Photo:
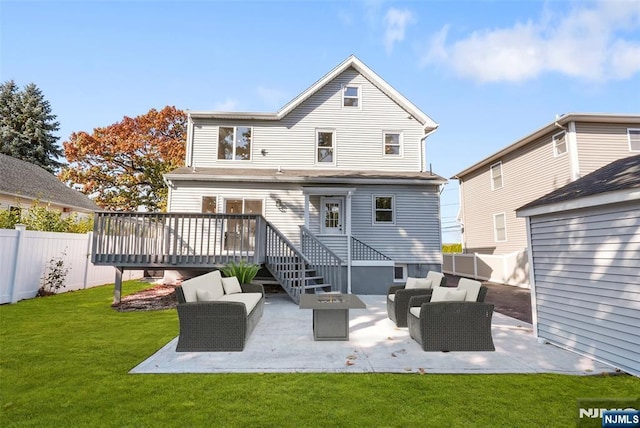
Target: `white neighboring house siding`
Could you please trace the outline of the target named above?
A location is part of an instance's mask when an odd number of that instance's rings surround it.
[[[309,98],[280,121],[198,119],[194,120],[192,159],[187,160],[188,166],[207,167],[226,167],[287,168],[304,169],[308,168],[358,170],[399,171],[420,171],[422,137],[425,133],[422,125],[369,81],[350,67]],[[217,160],[218,126],[253,126],[251,161],[221,161]],[[328,163],[316,163],[315,144],[317,129],[335,129],[335,165]],[[383,131],[401,131],[403,135],[402,156],[383,156]],[[342,108],[341,88],[345,84],[358,84],[362,89],[361,108]],[[263,148],[268,154],[261,155]]]
[[[16,197],[4,194],[0,195],[0,210],[6,210],[11,208],[9,207],[18,207],[22,209],[22,213],[25,214],[27,210],[34,205],[34,200],[20,197]],[[48,202],[44,198],[39,201],[39,206],[48,208],[52,210],[61,211],[63,218],[71,216],[75,214],[79,218],[87,218],[91,216],[92,212],[77,211],[73,208],[71,208],[66,213],[64,210],[66,206]]]
[[[609,363],[640,376],[640,271],[640,202],[634,202],[605,206],[531,217],[531,241],[537,312],[538,336]]]

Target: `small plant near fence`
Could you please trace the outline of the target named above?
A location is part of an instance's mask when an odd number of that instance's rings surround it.
[[[70,269],[65,265],[64,258],[66,255],[66,248],[60,256],[51,258],[47,263],[44,274],[41,279],[41,286],[38,291],[37,297],[42,297],[56,294],[60,289],[65,288],[65,279]]]
[[[227,277],[235,276],[241,284],[248,284],[254,279],[260,269],[260,265],[248,263],[242,259],[239,263],[231,262],[221,268],[221,272]]]
[[[442,247],[442,252],[445,253],[462,253],[462,244],[460,243],[457,243],[453,244],[443,244]]]

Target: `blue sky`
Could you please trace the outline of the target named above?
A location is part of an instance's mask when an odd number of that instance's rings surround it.
[[[324,1],[186,2],[152,1],[16,2],[0,1],[0,80],[14,79],[20,87],[33,81],[44,93],[59,121],[61,143],[73,132],[92,130],[166,105],[201,110],[275,111],[353,53],[441,125],[439,130],[427,140],[427,161],[436,173],[449,177],[555,119],[556,114],[575,112],[640,113],[640,0],[580,1]],[[459,187],[454,179],[442,192],[443,242],[458,242],[455,224]]]

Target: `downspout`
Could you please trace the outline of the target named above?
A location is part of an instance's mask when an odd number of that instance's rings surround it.
[[[425,172],[426,170],[426,139],[432,134],[438,130],[440,124],[436,124],[435,127],[430,130],[423,135],[420,139],[421,145],[420,143],[421,151],[421,159],[420,172]]]
[[[186,153],[185,166],[192,166],[193,158],[192,160],[193,154],[193,144],[192,140],[193,136],[193,122],[190,114],[188,114],[187,133],[186,140]]]

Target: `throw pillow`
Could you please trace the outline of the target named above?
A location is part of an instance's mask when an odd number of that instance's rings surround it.
[[[214,293],[209,290],[201,289],[196,289],[196,293],[197,301],[201,302],[206,301],[213,301],[217,300],[217,299]]]
[[[242,293],[242,289],[237,278],[238,277],[232,276],[234,277],[230,277],[222,278],[222,283],[225,293],[225,294],[229,294]]]
[[[431,298],[431,302],[461,301],[465,301],[466,291],[464,290],[459,290],[455,288],[445,287],[437,287],[433,289],[433,293]]]

